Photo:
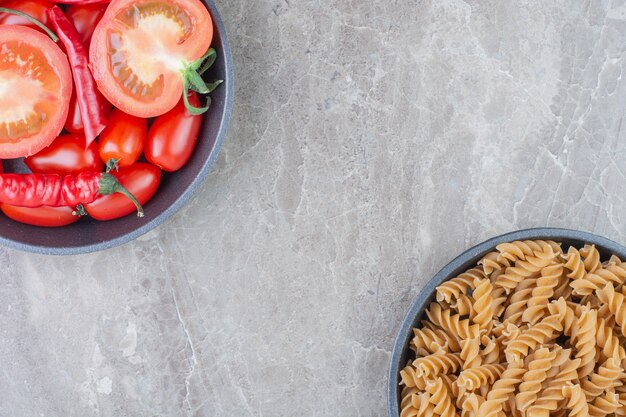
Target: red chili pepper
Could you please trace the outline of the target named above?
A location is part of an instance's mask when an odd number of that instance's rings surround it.
[[[82,173],[76,176],[62,176],[54,174],[0,174],[0,203],[21,207],[37,208],[42,206],[59,207],[75,207],[81,204],[93,203],[99,196],[119,193],[125,195],[135,204],[139,217],[144,215],[143,209],[138,201],[113,175],[106,173]]]
[[[73,75],[75,87],[81,115],[83,121],[87,146],[93,142],[106,126],[107,120],[104,113],[100,95],[93,77],[88,66],[88,56],[79,34],[76,29],[67,18],[58,6],[55,6],[48,11],[49,17],[54,28],[61,41],[65,47],[70,63]]]

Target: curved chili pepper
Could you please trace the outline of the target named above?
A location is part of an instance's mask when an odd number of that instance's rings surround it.
[[[120,193],[128,197],[136,205],[139,218],[144,216],[143,209],[135,196],[122,186],[113,175],[106,173],[82,173],[75,176],[62,176],[54,174],[0,174],[0,203],[21,207],[35,208],[43,206],[58,207],[75,207],[81,204],[93,203],[99,196]]]
[[[102,99],[88,65],[88,55],[77,30],[67,18],[58,6],[54,6],[48,12],[49,17],[54,28],[58,36],[65,47],[72,70],[81,117],[83,121],[87,147],[93,142],[106,126],[107,120],[103,110]],[[76,4],[86,4],[85,2],[79,3]]]

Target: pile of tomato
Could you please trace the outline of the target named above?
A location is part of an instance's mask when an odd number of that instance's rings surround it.
[[[163,171],[174,172],[182,168],[192,156],[200,131],[204,113],[209,110],[210,94],[221,82],[206,83],[202,76],[214,62],[217,53],[211,48],[213,26],[210,14],[200,0],[0,0],[0,208],[7,217],[19,222],[46,227],[66,226],[79,220],[81,215],[88,215],[97,220],[106,221],[129,215],[149,201],[158,189]],[[2,160],[21,158],[31,174],[2,172]]]

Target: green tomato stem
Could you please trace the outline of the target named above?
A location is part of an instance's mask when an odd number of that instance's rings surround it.
[[[0,12],[8,13],[19,16],[31,22],[39,27],[46,32],[55,43],[59,41],[58,36],[50,29],[38,20],[27,14],[20,11],[9,8],[4,7],[0,7]]]

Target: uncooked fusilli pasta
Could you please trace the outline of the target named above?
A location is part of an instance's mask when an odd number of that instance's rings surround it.
[[[481,417],[626,416],[626,263],[614,255],[607,260],[594,245],[561,248],[560,244],[550,241],[519,241],[499,245],[480,260],[476,266],[437,287],[436,300],[426,310],[421,329],[415,329],[410,348],[415,356],[400,373],[401,395],[400,403],[401,417],[439,416],[444,417]]]

